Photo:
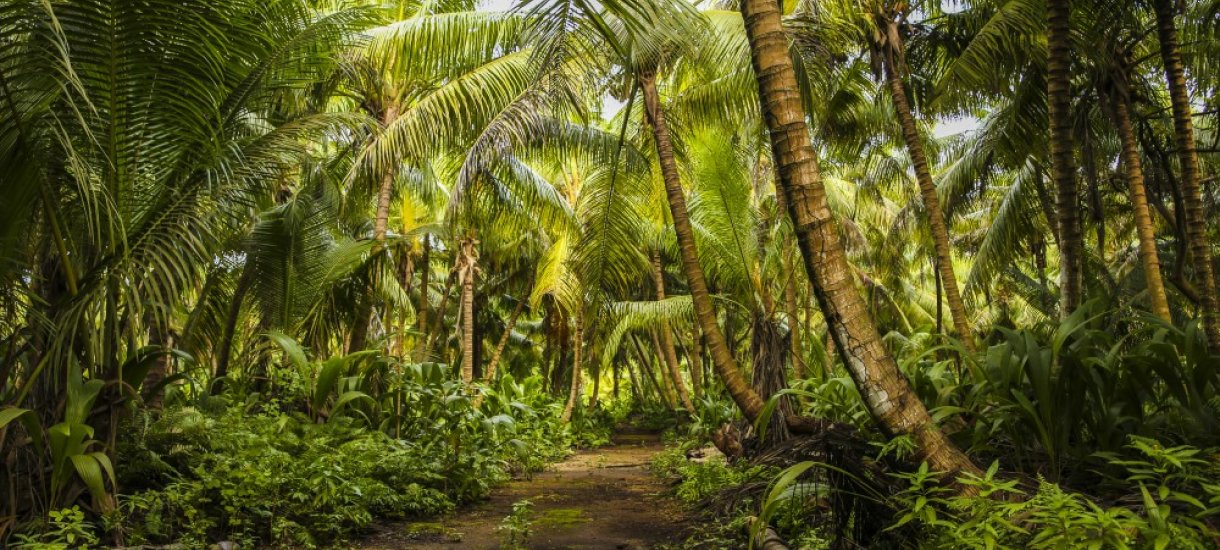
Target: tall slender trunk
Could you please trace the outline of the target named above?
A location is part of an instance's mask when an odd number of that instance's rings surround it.
[[[1207,337],[1209,349],[1214,353],[1220,353],[1220,303],[1213,271],[1213,260],[1206,233],[1207,220],[1202,198],[1201,172],[1196,148],[1191,109],[1177,31],[1174,21],[1174,8],[1172,0],[1155,0],[1153,4],[1156,15],[1161,53],[1172,106],[1176,147],[1182,174],[1181,182],[1185,231],[1195,270],[1204,330]]]
[[[1166,321],[1172,321],[1165,288],[1160,269],[1160,262],[1155,239],[1155,232],[1147,200],[1140,155],[1130,116],[1129,98],[1121,91],[1112,101],[1119,135],[1122,146],[1122,164],[1128,185],[1138,240],[1139,255],[1143,268],[1151,306],[1154,314]]]
[[[426,356],[435,344],[437,340],[444,331],[444,326],[445,311],[452,296],[453,287],[458,279],[458,271],[455,267],[447,278],[445,286],[443,289],[441,299],[436,310],[436,318],[431,329],[424,337],[425,341],[423,354]]]
[[[1083,276],[1083,239],[1079,209],[1080,196],[1077,184],[1071,112],[1070,63],[1072,57],[1070,39],[1070,24],[1071,0],[1047,0],[1048,56],[1047,62],[1048,110],[1052,174],[1056,190],[1056,213],[1059,227],[1060,275],[1060,316],[1066,318],[1080,305],[1082,298]]]
[[[805,355],[798,313],[798,301],[796,289],[796,276],[793,268],[791,254],[784,253],[783,258],[784,267],[787,272],[784,290],[784,301],[785,313],[788,319],[790,353],[796,377],[804,380],[808,375],[808,366],[805,360]]]
[[[728,390],[730,395],[749,421],[755,420],[764,407],[764,402],[752,388],[740,371],[717,322],[716,314],[699,259],[667,124],[661,108],[654,73],[646,72],[639,75],[639,81],[645,102],[646,112],[653,133],[669,206],[680,250],[683,269],[687,278],[698,323],[707,341],[715,370]]]
[[[467,384],[473,382],[475,357],[474,342],[475,337],[474,324],[474,282],[477,260],[477,253],[475,249],[476,240],[470,238],[464,238],[459,245],[459,277],[461,288],[460,314],[462,325],[462,364],[461,369],[463,381]]]
[[[695,414],[695,408],[691,400],[690,395],[682,379],[672,331],[668,320],[663,319],[659,328],[661,344],[664,359],[673,384],[684,408],[691,414]],[[663,277],[663,270],[659,251],[654,251],[652,255],[652,272],[657,301],[662,301],[666,299],[666,294]]]
[[[496,369],[505,349],[517,321],[523,311],[527,300],[521,299],[515,307],[505,327],[505,329],[489,361],[485,378],[488,383],[493,381],[496,373]]]
[[[581,367],[583,342],[583,317],[579,309],[575,313],[575,329],[573,333],[573,360],[572,377],[569,392],[569,397],[562,413],[561,420],[565,423],[570,421],[575,406],[580,400],[582,385],[582,371]]]
[[[663,386],[657,381],[652,364],[654,355],[645,353],[643,346],[635,335],[632,335],[632,340],[638,356],[640,360],[640,373],[658,395],[658,399],[662,401],[672,409],[677,406],[676,400],[669,394],[665,391]]]
[[[899,67],[906,65],[900,59],[902,44],[891,44],[883,60],[884,67],[892,102],[899,120],[907,150],[913,166],[933,239],[939,279],[943,285],[945,296],[959,340],[967,351],[975,352],[973,334],[953,267],[951,248],[946,220],[943,214],[923,145],[906,93],[906,87]],[[890,21],[886,24],[893,26],[887,34],[894,40],[899,36],[896,22]]]
[[[840,353],[870,412],[884,430],[895,435],[911,435],[932,467],[951,476],[958,473],[981,471],[938,428],[887,350],[857,288],[841,242],[836,221],[831,213],[807,126],[788,44],[782,25],[778,4],[772,0],[743,0],[741,7],[752,52],[752,61],[759,86],[763,114],[770,133],[772,152],[778,173],[777,192],[783,194],[809,280]]]
[[[429,238],[425,234],[424,238],[420,264],[420,279],[419,296],[417,308],[417,328],[418,332],[414,357],[415,363],[421,363],[425,360],[427,351],[428,329],[429,284],[431,270],[430,255],[431,247]]]
[[[387,231],[390,205],[396,169],[390,167],[383,176],[378,190],[373,232],[374,244],[370,255],[375,256],[383,251]],[[358,305],[353,327],[349,341],[348,353],[365,349],[370,320],[374,306],[374,297],[372,291],[366,290],[363,294]],[[383,113],[382,126],[387,126],[396,119],[398,111],[397,103],[390,102]]]
[[[237,281],[233,296],[228,309],[221,339],[218,345],[216,367],[210,392],[214,395],[220,394],[223,390],[224,380],[227,376],[238,319],[245,296],[252,282],[252,272],[248,267],[244,267],[241,275]]]
[[[701,336],[698,327],[692,327],[691,332],[691,346],[689,350],[690,366],[694,398],[697,400],[701,399],[704,389],[704,371],[702,349],[703,346]]]

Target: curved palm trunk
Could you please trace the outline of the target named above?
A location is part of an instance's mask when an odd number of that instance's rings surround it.
[[[426,357],[428,337],[428,319],[427,312],[429,305],[429,282],[431,269],[430,258],[430,241],[426,235],[424,239],[420,265],[420,291],[417,309],[417,327],[418,333],[414,355],[415,363],[422,363]]]
[[[691,400],[689,392],[682,379],[672,331],[668,320],[662,320],[660,330],[663,354],[672,382],[684,408],[691,414],[695,414],[695,408]],[[666,293],[664,285],[661,259],[659,251],[654,251],[652,257],[653,277],[657,300],[662,301],[666,299]]]
[[[460,308],[462,321],[462,364],[461,368],[462,380],[468,385],[473,381],[475,357],[474,342],[474,280],[477,258],[474,239],[467,238],[462,240],[459,246],[459,276],[462,289],[461,294]]]
[[[687,278],[698,323],[707,341],[714,367],[736,404],[750,421],[754,421],[764,407],[764,402],[752,388],[740,371],[717,322],[716,314],[699,260],[692,229],[668,129],[660,103],[655,81],[655,74],[647,71],[638,77],[644,97],[647,116],[654,135],[663,180],[678,242],[684,271]]]
[[[1158,34],[1172,108],[1175,133],[1175,143],[1182,172],[1182,195],[1185,231],[1195,270],[1204,330],[1207,337],[1209,347],[1213,353],[1220,353],[1220,303],[1213,271],[1212,256],[1206,233],[1206,215],[1202,201],[1201,174],[1194,136],[1191,110],[1178,36],[1174,21],[1173,5],[1170,0],[1155,0],[1154,5],[1157,20]]]
[[[504,330],[490,359],[484,378],[485,383],[490,384],[495,380],[495,376],[498,363],[505,349],[512,332],[519,317],[523,311],[527,300],[522,299],[518,302],[510,316]],[[474,402],[474,408],[478,408],[485,398],[485,394],[480,393]]]
[[[959,340],[967,351],[974,352],[975,348],[972,331],[953,267],[950,243],[946,221],[940,206],[939,199],[912,111],[906,96],[906,86],[896,66],[895,56],[901,55],[901,44],[893,44],[884,57],[884,67],[893,105],[899,120],[904,140],[914,168],[922,200],[925,207],[937,259],[938,274]],[[897,29],[891,29],[890,37],[899,37]],[[887,23],[896,27],[896,22]]]
[[[742,10],[759,87],[763,113],[770,132],[772,151],[778,173],[777,192],[783,194],[809,280],[840,353],[871,414],[885,431],[895,435],[911,435],[932,467],[951,476],[963,472],[981,472],[967,456],[950,441],[936,425],[885,347],[853,279],[835,221],[830,211],[799,95],[799,90],[777,3],[772,0],[742,0]]]
[[[373,237],[375,242],[371,252],[374,256],[383,250],[387,232],[390,204],[395,174],[395,169],[389,169],[383,176],[378,191],[377,207],[375,212]],[[365,292],[359,305],[349,343],[348,353],[363,350],[366,345],[368,330],[374,304],[374,300],[371,292]],[[397,104],[390,103],[383,114],[383,127],[388,125],[396,119],[398,111]]]
[[[583,342],[583,321],[581,313],[578,309],[575,315],[575,329],[573,335],[573,359],[572,378],[569,391],[569,397],[565,405],[561,418],[562,422],[566,423],[570,421],[575,406],[580,400],[582,385],[582,371],[581,367]]]
[[[1130,116],[1128,98],[1123,96],[1113,98],[1113,106],[1119,134],[1122,145],[1122,163],[1128,186],[1137,231],[1139,255],[1144,271],[1149,297],[1154,314],[1166,321],[1172,321],[1165,288],[1160,269],[1160,262],[1155,240],[1155,232],[1146,196],[1144,179],[1139,151]]]
[[[1059,228],[1060,274],[1060,316],[1066,318],[1081,304],[1083,279],[1082,263],[1083,239],[1079,211],[1080,198],[1076,180],[1076,168],[1070,109],[1071,99],[1069,66],[1071,58],[1069,17],[1071,9],[1070,0],[1047,0],[1048,45],[1047,74],[1048,98],[1048,114],[1050,129],[1050,147],[1052,159],[1052,175],[1056,189],[1056,214]]]
[[[698,327],[692,327],[691,332],[691,345],[689,349],[690,369],[693,389],[693,393],[695,400],[700,400],[702,396],[704,387],[704,376],[702,356],[702,342]]]
[[[214,377],[214,382],[210,389],[211,395],[218,395],[223,392],[224,380],[227,376],[238,319],[245,296],[252,282],[252,271],[248,267],[243,269],[242,273],[238,280],[226,317],[225,323],[218,349],[217,362]]]

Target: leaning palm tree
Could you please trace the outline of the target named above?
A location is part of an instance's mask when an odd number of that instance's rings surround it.
[[[783,195],[808,277],[838,349],[870,411],[883,429],[895,435],[911,435],[925,457],[936,469],[953,474],[979,471],[966,455],[947,438],[915,395],[885,346],[853,279],[842,245],[837,224],[829,209],[816,154],[811,143],[794,67],[784,29],[779,5],[768,0],[744,0],[741,7],[764,115],[770,133],[772,152],[777,172],[777,192]]]
[[[937,276],[944,293],[958,337],[964,348],[971,352],[974,348],[973,331],[954,271],[949,232],[949,221],[944,214],[932,173],[931,161],[925,151],[924,139],[912,108],[908,83],[909,73],[904,35],[910,32],[908,20],[914,7],[904,2],[861,2],[857,0],[818,3],[812,9],[817,11],[800,29],[812,35],[801,38],[813,42],[833,40],[841,36],[851,37],[870,52],[873,62],[884,82],[913,170],[932,238]]]
[[[1200,307],[1209,348],[1216,353],[1220,353],[1220,298],[1213,269],[1213,258],[1206,234],[1206,217],[1202,197],[1202,177],[1195,139],[1191,106],[1176,24],[1174,3],[1167,0],[1152,0],[1153,8],[1156,15],[1157,33],[1173,117],[1174,139],[1181,172],[1181,186],[1186,240],[1191,254],[1199,288]]]

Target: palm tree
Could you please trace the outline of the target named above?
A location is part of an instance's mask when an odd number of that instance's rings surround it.
[[[1047,0],[1047,89],[1052,175],[1055,184],[1060,258],[1060,316],[1066,318],[1080,305],[1082,298],[1084,248],[1079,213],[1080,200],[1076,180],[1076,166],[1072,132],[1070,63],[1072,59],[1070,29],[1071,0]]]
[[[1201,174],[1192,120],[1192,114],[1174,14],[1173,3],[1168,0],[1153,0],[1161,56],[1173,115],[1174,139],[1181,172],[1180,182],[1186,239],[1193,261],[1199,289],[1201,315],[1209,347],[1215,353],[1220,353],[1220,300],[1213,271],[1213,259],[1206,231],[1206,219],[1202,198]]]
[[[783,195],[808,277],[839,351],[870,411],[883,429],[895,435],[912,435],[933,468],[951,474],[980,471],[938,428],[899,370],[895,361],[886,349],[855,284],[841,244],[837,224],[829,210],[816,155],[811,144],[794,68],[778,5],[767,0],[744,0],[741,5],[764,117],[770,133],[772,153],[777,171],[777,192]]]

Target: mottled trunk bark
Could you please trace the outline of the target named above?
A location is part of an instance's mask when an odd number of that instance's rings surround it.
[[[795,374],[800,379],[805,379],[808,375],[808,366],[805,360],[805,355],[798,313],[799,309],[796,287],[796,273],[792,264],[792,258],[790,254],[784,254],[783,261],[787,275],[784,290],[784,296],[785,314],[788,319],[790,353]]]
[[[238,319],[245,296],[252,282],[252,271],[246,266],[236,284],[233,296],[228,309],[220,343],[218,345],[216,369],[210,391],[214,395],[220,394],[223,390],[224,383],[227,376]]]
[[[375,256],[383,251],[387,232],[390,204],[396,170],[390,167],[383,176],[378,190],[373,232],[374,244],[370,254]],[[363,350],[366,346],[370,320],[374,306],[374,296],[372,290],[366,290],[359,303],[348,345],[348,353]],[[384,111],[381,126],[386,127],[396,119],[398,111],[397,105],[391,102]]]
[[[749,420],[754,421],[764,406],[764,402],[752,388],[740,371],[717,322],[716,314],[699,259],[683,191],[681,187],[678,170],[667,125],[661,107],[653,73],[639,74],[639,81],[645,102],[647,116],[654,135],[663,180],[678,242],[684,272],[687,278],[698,323],[707,341],[715,370],[738,407]]]
[[[417,308],[417,327],[416,346],[414,357],[415,363],[421,363],[426,359],[428,336],[428,325],[429,291],[431,267],[430,258],[431,247],[429,238],[425,235],[420,264],[420,279],[419,296]]]
[[[1060,316],[1065,319],[1080,305],[1082,298],[1083,276],[1083,239],[1079,209],[1080,198],[1077,182],[1072,129],[1070,75],[1071,50],[1069,21],[1072,0],[1047,0],[1048,55],[1047,64],[1048,107],[1052,176],[1056,190],[1056,214],[1058,221],[1058,243],[1060,255]]]
[[[906,96],[906,87],[898,66],[902,65],[901,60],[894,57],[901,55],[901,44],[893,44],[884,59],[884,67],[892,102],[899,120],[907,150],[914,168],[921,197],[925,208],[937,258],[936,264],[939,278],[943,286],[945,296],[959,340],[967,351],[974,352],[975,348],[972,330],[953,267],[951,247],[947,224],[941,208],[937,192],[912,110]],[[888,35],[895,38],[900,36],[895,27]],[[896,27],[896,22],[888,23]]]
[[[697,327],[692,327],[691,332],[691,345],[689,353],[691,362],[690,367],[694,397],[697,400],[701,399],[704,389],[704,370],[702,350],[703,345],[700,333]]]
[[[951,476],[964,472],[979,473],[979,469],[938,428],[888,352],[856,286],[840,238],[837,225],[831,213],[807,126],[786,35],[782,26],[779,5],[772,0],[743,0],[741,7],[752,52],[752,60],[759,86],[763,114],[770,133],[772,151],[778,172],[777,191],[784,196],[808,278],[842,356],[871,414],[886,432],[896,435],[911,435],[932,467]]]
[[[465,238],[459,245],[459,280],[461,288],[460,312],[462,327],[462,364],[461,369],[462,379],[467,385],[473,381],[475,356],[474,343],[475,336],[474,325],[474,282],[477,259],[474,238]]]
[[[1213,271],[1213,259],[1206,231],[1207,219],[1203,204],[1201,174],[1195,141],[1190,102],[1174,16],[1174,6],[1172,0],[1157,0],[1153,3],[1156,14],[1159,41],[1172,108],[1175,133],[1175,143],[1182,174],[1181,183],[1185,232],[1195,271],[1204,329],[1210,351],[1220,354],[1220,303]]]
[[[580,401],[582,385],[582,370],[581,366],[582,360],[583,336],[583,317],[578,309],[575,313],[575,329],[573,333],[573,357],[572,380],[570,386],[569,396],[561,417],[562,422],[566,423],[570,421],[575,405]]]
[[[1132,124],[1128,99],[1125,95],[1120,93],[1112,102],[1122,149],[1122,166],[1128,185],[1138,240],[1138,247],[1140,258],[1144,272],[1152,310],[1157,316],[1166,321],[1172,321],[1165,288],[1160,269],[1159,254],[1156,247],[1155,232],[1148,204],[1139,150]]]
[[[663,356],[671,379],[677,394],[684,408],[692,414],[696,412],[687,388],[683,382],[672,331],[668,320],[662,320],[659,330]],[[654,251],[652,255],[652,271],[657,301],[662,301],[666,299],[666,294],[663,277],[663,269],[659,251]]]

